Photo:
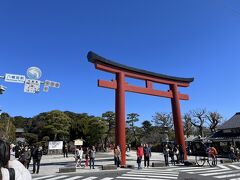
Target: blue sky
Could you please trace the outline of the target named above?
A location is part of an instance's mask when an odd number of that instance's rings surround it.
[[[39,67],[43,74],[41,80],[47,79],[61,82],[61,89],[50,89],[49,93],[29,94],[23,92],[23,84],[6,83],[2,78],[0,84],[8,87],[6,93],[0,96],[0,106],[3,111],[7,112],[12,116],[20,115],[30,117],[42,112],[58,109],[63,111],[67,110],[80,113],[84,112],[94,115],[100,115],[104,112],[110,110],[114,111],[114,91],[97,87],[97,79],[111,80],[115,77],[111,74],[95,70],[94,65],[87,61],[86,55],[90,50],[109,59],[114,60],[119,63],[159,73],[182,77],[195,77],[194,81],[189,88],[181,88],[180,91],[190,95],[190,101],[181,101],[181,112],[185,113],[192,109],[205,108],[209,111],[217,111],[227,119],[240,110],[240,85],[239,81],[240,73],[240,2],[236,0],[147,0],[123,0],[119,1],[103,0],[68,0],[16,1],[0,1],[0,76],[6,73],[25,74],[28,67],[35,66]],[[155,112],[171,112],[171,104],[169,99],[131,93],[126,94],[126,113],[137,112],[142,120],[151,120]],[[167,87],[159,86],[157,88],[167,89]],[[140,82],[129,81],[136,84]]]

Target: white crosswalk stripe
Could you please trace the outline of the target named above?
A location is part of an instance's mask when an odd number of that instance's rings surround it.
[[[178,176],[179,173],[175,172],[177,173],[173,172],[168,172],[170,173],[166,172],[151,172],[153,173],[145,172],[132,172],[127,174],[136,174],[140,175],[138,174],[145,175],[149,175],[147,174],[156,175],[163,175],[168,176],[166,175]]]
[[[228,166],[233,168],[234,169],[240,169],[240,166],[234,165],[228,165]]]
[[[82,176],[75,176],[73,177],[71,177],[63,180],[76,180],[82,178]]]
[[[231,174],[218,176],[213,176],[216,178],[218,178],[223,179],[224,177],[224,179],[227,178],[238,176],[240,176],[240,173],[236,173],[238,174]]]
[[[225,165],[216,165],[219,167],[223,169],[226,169],[231,170],[231,168],[230,168]]]
[[[67,177],[69,176],[58,176],[56,177],[47,179],[50,180],[57,180],[62,179]]]
[[[33,180],[40,180],[53,177],[56,175],[49,175],[47,176],[40,177],[36,178],[33,178]]]
[[[93,180],[99,178],[97,177],[85,177],[85,178],[82,176],[72,176],[68,175],[70,176],[65,175],[61,176],[55,175],[47,175],[49,176],[45,176],[34,178],[32,179],[35,180],[81,180],[79,179],[84,180]],[[105,177],[101,179],[99,180],[112,180],[115,178],[111,177]]]
[[[119,176],[121,177],[116,177],[117,179],[121,179],[134,180],[146,180],[146,177],[129,177]],[[167,179],[153,178],[147,178],[147,180],[165,180]]]
[[[240,180],[240,178],[232,178],[234,179],[229,179],[232,180]]]
[[[201,171],[206,171],[210,169],[205,167],[203,168],[199,168],[195,169],[189,168],[190,169],[179,170],[182,172],[186,172],[193,173]],[[220,168],[211,168],[211,170],[217,170]]]
[[[211,176],[223,174],[234,173],[234,172],[235,171],[228,170],[225,171],[221,170],[222,171],[217,171],[209,173],[200,174],[198,175],[205,176]],[[235,172],[239,172],[240,171],[236,171]]]
[[[179,176],[175,176],[169,177],[169,175],[166,176],[165,174],[165,176],[161,174],[156,175],[148,174],[124,174],[123,176],[137,177],[152,178],[168,179],[177,179],[178,177]]]
[[[172,171],[171,168],[167,169],[159,168],[161,169],[155,168],[151,169],[135,170],[130,171],[126,173],[121,176],[116,177],[116,179],[121,179],[138,180],[170,180],[174,180],[178,179],[179,172],[177,171]]]
[[[97,177],[90,177],[86,178],[81,180],[91,180],[99,178]]]

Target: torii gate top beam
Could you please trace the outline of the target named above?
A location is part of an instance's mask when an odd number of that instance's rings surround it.
[[[170,76],[162,74],[160,74],[144,70],[135,68],[120,64],[110,60],[104,58],[90,51],[87,56],[89,61],[90,62],[95,64],[96,69],[106,71],[111,73],[115,73],[124,72],[125,76],[128,77],[145,80],[148,81],[159,83],[171,85],[171,84],[175,84],[180,87],[188,87],[190,83],[195,79],[193,78],[185,78]]]

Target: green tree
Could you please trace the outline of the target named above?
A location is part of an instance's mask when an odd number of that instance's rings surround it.
[[[16,137],[16,129],[13,123],[13,118],[10,117],[8,113],[2,113],[0,116],[0,137],[4,140],[9,141],[7,142],[11,142],[15,141]]]
[[[25,119],[27,119],[21,116],[15,116],[13,122],[16,128],[24,128],[25,126]]]
[[[135,122],[139,121],[138,117],[140,116],[136,113],[129,113],[131,114],[127,114],[127,121],[126,121],[133,134],[134,140],[134,145],[136,145],[138,140],[137,141],[136,128],[134,125]]]
[[[70,139],[74,140],[76,139],[83,138],[85,140],[87,135],[89,131],[88,126],[88,119],[90,118],[87,113],[79,114],[71,112],[64,112],[71,118],[70,135]]]
[[[146,120],[142,123],[142,127],[145,133],[148,133],[151,129],[152,125],[150,121]]]
[[[107,147],[111,144],[113,144],[114,140],[114,136],[115,122],[115,113],[111,111],[108,111],[102,114],[103,121],[104,120],[106,122],[107,126],[106,138],[104,140],[104,146]]]
[[[65,112],[71,119],[71,124],[70,131],[71,139],[77,139],[81,138],[85,140],[85,142],[84,142],[86,146],[94,145],[103,148],[104,143],[104,139],[106,138],[107,127],[107,123],[100,117],[89,116],[89,115],[85,113],[81,114],[74,113],[70,112]]]
[[[94,145],[98,147],[105,148],[103,147],[104,143],[104,140],[106,136],[107,129],[107,125],[105,121],[103,121],[101,117],[91,117],[90,119],[89,117],[88,130],[89,128],[87,139],[86,139],[89,143],[90,145]]]
[[[65,114],[63,112],[56,110],[45,113],[42,113],[35,117],[36,125],[36,127],[40,128],[39,133],[41,134],[39,138],[41,139],[41,138],[45,136],[49,136],[51,140],[64,140],[69,138],[70,122],[71,119]]]
[[[38,135],[33,133],[26,133],[25,132],[24,137],[27,143],[31,145],[37,143],[38,141]]]
[[[42,139],[42,141],[48,142],[50,139],[48,136],[44,136]]]

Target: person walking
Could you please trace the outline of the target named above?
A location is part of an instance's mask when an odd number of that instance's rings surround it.
[[[63,147],[63,153],[64,157],[68,158],[68,144],[66,142]]]
[[[26,166],[25,166],[28,170],[29,168],[29,167],[31,160],[32,155],[31,150],[31,149],[32,148],[28,147],[27,146],[25,154],[26,160]]]
[[[212,165],[215,166],[217,165],[217,155],[218,153],[215,147],[211,145],[209,149],[209,156],[211,157],[213,161],[212,160]]]
[[[31,159],[31,152],[28,147],[29,146],[25,146],[23,150],[22,149],[22,153],[19,159],[24,166],[28,169],[29,163],[31,162],[29,162]]]
[[[34,148],[32,156],[33,158],[33,173],[35,173],[35,171],[38,175],[40,167],[40,162],[43,154],[42,147],[43,146],[38,146],[40,147],[35,147],[35,150]],[[36,168],[37,166],[37,170]]]
[[[239,161],[240,156],[240,152],[239,148],[236,148],[235,153],[236,159],[238,163]]]
[[[184,152],[182,144],[180,144],[179,147],[179,157],[180,163],[184,163]]]
[[[176,144],[174,147],[174,153],[176,156],[176,163],[179,164],[179,153],[178,146]]]
[[[10,145],[4,141],[0,140],[0,179],[3,180],[31,180],[32,178],[30,172],[24,167],[22,163],[21,163],[17,160],[16,159],[10,160]]]
[[[18,160],[26,167],[26,153],[27,149],[26,151],[25,147],[22,147],[20,152]]]
[[[82,160],[83,154],[83,152],[82,147],[77,147],[75,151],[75,160],[76,162],[75,167],[81,167]]]
[[[233,163],[236,159],[235,152],[235,147],[231,144],[229,148],[229,152],[230,158],[232,161]]]
[[[116,146],[116,148],[114,150],[114,156],[115,166],[116,164],[118,168],[120,165],[120,161],[121,155],[120,146]]]
[[[151,154],[151,149],[147,143],[144,148],[144,167],[147,167],[148,169],[150,160]]]
[[[169,166],[169,159],[168,161],[169,154],[169,149],[167,144],[166,144],[163,149],[163,153],[165,162],[165,166]]]
[[[92,146],[92,147],[89,151],[90,165],[90,169],[95,169],[94,165],[95,163],[95,157],[96,151],[94,146]]]
[[[10,146],[10,160],[12,160],[16,159],[15,156],[15,146],[16,145],[12,144]]]
[[[141,165],[142,157],[144,154],[144,152],[142,144],[139,144],[141,145],[137,147],[137,159],[138,169],[141,169]]]
[[[173,146],[170,146],[169,149],[169,156],[171,159],[171,164],[175,166],[174,152],[174,150]]]

